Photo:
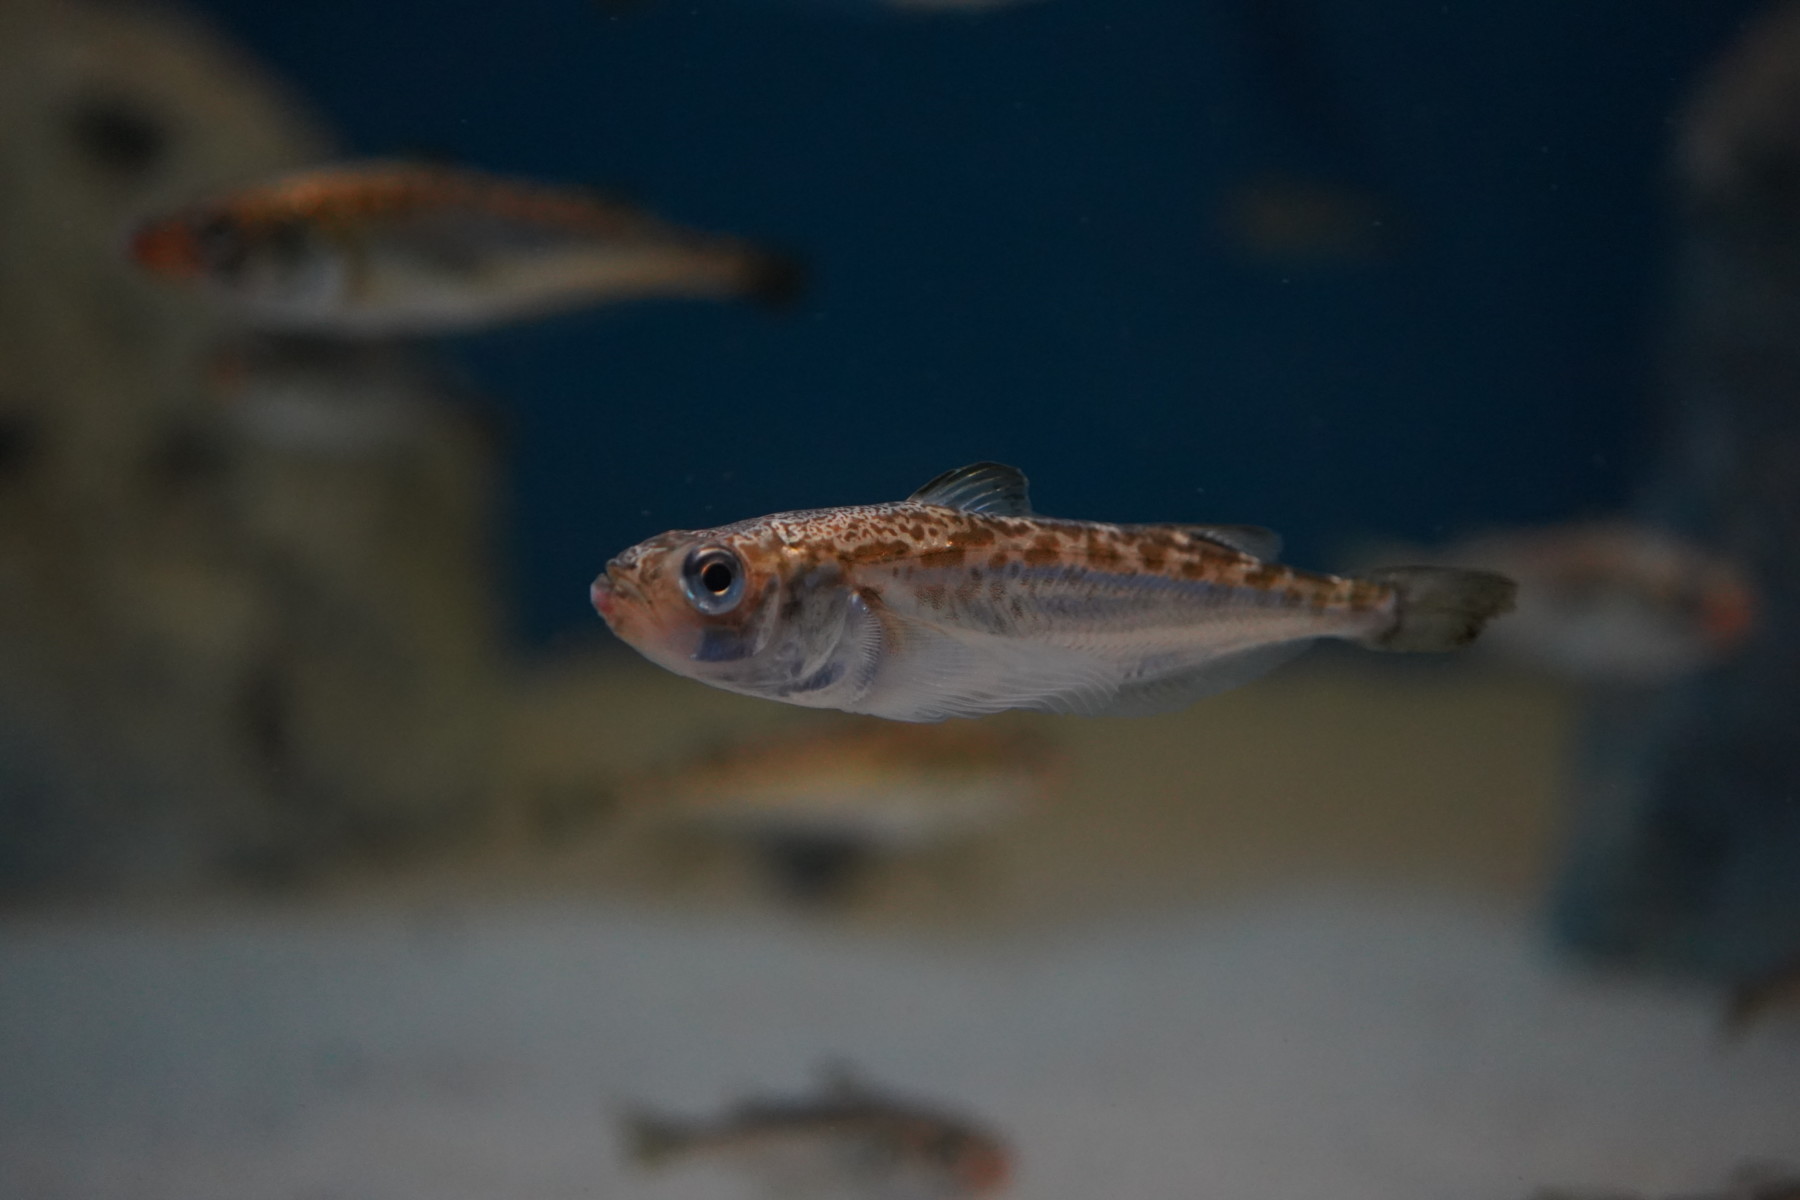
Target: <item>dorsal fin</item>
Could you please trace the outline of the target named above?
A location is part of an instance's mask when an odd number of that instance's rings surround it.
[[[1026,477],[1016,468],[993,462],[981,462],[947,471],[931,480],[908,497],[911,501],[1000,516],[1030,516]]]
[[[1249,525],[1184,526],[1188,533],[1264,561],[1272,561],[1279,557],[1282,547],[1282,535],[1264,527]]]

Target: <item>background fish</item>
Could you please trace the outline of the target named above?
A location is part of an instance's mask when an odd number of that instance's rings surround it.
[[[1268,530],[1228,526],[1117,525],[1043,518],[1030,513],[1024,476],[1014,468],[985,462],[944,473],[901,502],[779,514],[712,530],[669,532],[614,557],[591,587],[591,601],[616,634],[659,665],[718,687],[810,707],[830,707],[915,722],[1018,708],[1081,714],[1136,714],[1171,710],[1255,678],[1322,637],[1342,638],[1376,649],[1436,652],[1465,644],[1512,604],[1513,584],[1500,575],[1449,568],[1389,568],[1355,579],[1305,573],[1271,563],[1278,541]]]
[[[1600,521],[1487,534],[1422,557],[1447,565],[1485,568],[1505,573],[1519,582],[1518,612],[1483,643],[1490,651],[1559,675],[1590,683],[1654,684],[1687,675],[1724,660],[1741,645],[1757,625],[1755,587],[1730,559],[1664,530],[1622,521]]]
[[[784,889],[798,898],[821,899],[839,891],[860,863],[872,856],[906,854],[964,839],[997,826],[1045,791],[1058,760],[1055,749],[1038,736],[986,726],[924,727],[862,721],[735,746],[627,789],[627,796],[674,822],[756,844]]]
[[[254,325],[345,334],[421,333],[475,327],[588,304],[656,296],[786,298],[796,289],[800,273],[792,261],[733,238],[699,233],[576,189],[556,189],[463,170],[400,162],[370,162],[320,168],[210,199],[141,225],[130,238],[130,255],[140,266],[162,277],[196,283]]]
[[[790,1101],[750,1100],[715,1119],[685,1120],[634,1114],[625,1117],[626,1143],[632,1159],[646,1167],[705,1158],[727,1162],[759,1181],[772,1200],[800,1200],[814,1196],[852,1197],[861,1200],[951,1200],[996,1194],[1004,1188],[1011,1174],[1010,1153],[995,1136],[961,1117],[880,1096],[842,1072],[836,1072],[818,1097]]]

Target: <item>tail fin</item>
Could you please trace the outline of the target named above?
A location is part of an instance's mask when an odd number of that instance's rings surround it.
[[[1490,620],[1513,609],[1517,584],[1507,577],[1488,572],[1450,568],[1417,566],[1381,568],[1367,573],[1363,578],[1392,587],[1397,590],[1397,619],[1391,628],[1362,642],[1372,649],[1407,652],[1452,650],[1474,640]]]
[[[691,1139],[687,1130],[677,1122],[640,1113],[627,1113],[621,1118],[626,1155],[637,1165],[648,1168],[663,1165],[680,1154],[687,1146]]]
[[[756,251],[746,256],[742,270],[742,290],[744,295],[763,307],[778,310],[791,308],[807,290],[808,272],[805,263],[796,257],[774,251]]]

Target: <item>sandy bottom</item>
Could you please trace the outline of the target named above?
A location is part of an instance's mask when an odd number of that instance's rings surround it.
[[[1331,660],[1165,719],[1041,722],[1068,755],[1064,783],[1035,810],[976,845],[881,869],[841,912],[798,912],[770,900],[728,853],[682,854],[608,798],[629,773],[792,716],[611,662],[535,679],[514,734],[513,831],[460,861],[286,900],[156,910],[13,913],[0,922],[0,1197],[273,1200],[747,1196],[744,1181],[701,1167],[645,1177],[620,1161],[613,1114],[629,1102],[705,1111],[746,1093],[803,1089],[823,1062],[848,1061],[877,1082],[981,1116],[1015,1144],[1018,1198],[1521,1200],[1542,1185],[1661,1193],[1710,1187],[1748,1160],[1800,1161],[1800,1025],[1787,1017],[1727,1042],[1713,994],[1592,976],[1550,959],[1539,942],[1534,899],[1558,821],[1554,797],[1570,702],[1544,685],[1448,671],[1359,673]],[[592,808],[550,838],[532,815],[549,795],[564,812]]]

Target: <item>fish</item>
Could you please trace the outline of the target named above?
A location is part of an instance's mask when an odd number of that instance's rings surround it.
[[[228,427],[246,443],[287,453],[323,459],[354,460],[411,448],[426,437],[445,409],[468,406],[473,397],[444,378],[441,369],[402,346],[376,341],[280,336],[263,336],[225,341],[209,351],[207,376]]]
[[[1486,568],[1504,573],[1519,582],[1518,612],[1485,643],[1488,653],[1579,683],[1636,686],[1663,684],[1723,662],[1740,650],[1757,627],[1758,593],[1750,578],[1730,557],[1668,531],[1632,521],[1615,519],[1489,532],[1424,557],[1442,565]]]
[[[793,899],[820,901],[838,896],[862,864],[879,857],[899,857],[970,839],[1003,824],[1048,791],[1063,760],[1049,740],[1027,732],[980,725],[926,727],[859,719],[853,723],[774,736],[728,748],[626,788],[626,801],[678,825],[743,841],[758,849],[776,882]]]
[[[957,1200],[995,1195],[1003,1190],[1011,1177],[1011,1151],[996,1135],[962,1116],[881,1095],[841,1069],[830,1074],[820,1095],[791,1100],[752,1099],[715,1118],[686,1119],[632,1112],[624,1116],[624,1138],[629,1159],[644,1169],[704,1159],[730,1164],[761,1183],[770,1200],[802,1200],[810,1196],[854,1197],[858,1200]]]
[[[1304,572],[1273,562],[1280,540],[1268,530],[1248,526],[1122,525],[1038,516],[1029,507],[1027,478],[1014,467],[985,461],[943,473],[902,501],[775,514],[709,530],[664,532],[615,556],[590,586],[590,601],[615,634],[659,666],[718,688],[794,704],[922,723],[1020,709],[1087,715],[1131,715],[1170,711],[1258,677],[1322,638],[1339,638],[1384,651],[1441,651],[1465,645],[1512,604],[1514,584],[1490,571],[1394,566],[1354,579]]]
[[[793,297],[802,275],[795,261],[733,237],[700,233],[582,190],[512,180],[470,170],[400,161],[372,161],[323,166],[201,200],[141,222],[129,236],[128,257],[153,276],[196,287],[254,328],[356,336],[417,335],[479,328],[588,305],[650,297],[747,297],[779,302]]]

